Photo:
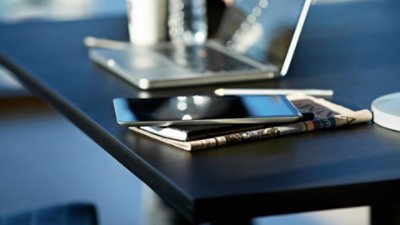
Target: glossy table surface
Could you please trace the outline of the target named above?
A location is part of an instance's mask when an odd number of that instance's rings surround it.
[[[115,158],[148,185],[179,212],[193,221],[207,221],[239,218],[332,208],[398,202],[400,183],[400,133],[384,129],[371,123],[332,130],[278,138],[190,153],[165,145],[153,140],[133,133],[116,123],[112,106],[112,99],[118,97],[151,96],[178,94],[208,94],[221,85],[215,85],[151,91],[141,91],[92,63],[88,58],[86,49],[81,42],[88,35],[127,41],[127,20],[121,17],[69,22],[29,22],[11,25],[0,24],[0,62],[9,68],[28,88],[66,116]],[[400,2],[387,1],[360,1],[331,4],[318,4],[312,6],[288,75],[281,80],[222,85],[222,87],[309,88],[334,89],[333,101],[355,109],[369,108],[372,101],[377,97],[400,90],[400,13]]]

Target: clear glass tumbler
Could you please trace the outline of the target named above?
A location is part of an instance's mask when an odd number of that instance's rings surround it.
[[[208,34],[207,31],[208,28],[207,21],[206,0],[169,0],[169,5],[168,24],[169,34],[171,41],[175,44],[201,44],[205,42]]]

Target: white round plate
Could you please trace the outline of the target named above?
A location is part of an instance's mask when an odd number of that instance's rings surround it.
[[[398,93],[389,94],[378,98],[373,101],[371,106],[373,114],[374,114],[374,122],[379,125],[386,128],[397,131],[400,131],[400,92],[396,92]]]

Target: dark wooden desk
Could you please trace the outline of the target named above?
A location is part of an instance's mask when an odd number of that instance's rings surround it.
[[[209,93],[218,86],[209,86],[163,90],[148,92],[141,91],[93,64],[88,58],[82,39],[87,35],[127,40],[127,26],[125,18],[105,18],[74,22],[36,22],[0,26],[0,61],[13,71],[26,86],[66,116],[182,214],[195,222],[240,218],[351,206],[372,205],[373,216],[385,211],[375,210],[375,206],[383,206],[392,209],[400,199],[400,133],[387,130],[373,124],[367,124],[329,131],[318,132],[249,143],[192,153],[185,152],[133,133],[115,123],[111,100],[116,97],[151,96],[170,94],[200,94]],[[223,85],[227,87],[321,88],[331,88],[335,90],[334,101],[353,108],[369,108],[372,100],[382,95],[400,90],[400,2],[393,0],[361,1],[334,4],[313,5],[311,10],[289,74],[282,80]]]

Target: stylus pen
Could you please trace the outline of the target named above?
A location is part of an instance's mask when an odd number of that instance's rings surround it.
[[[229,89],[219,88],[221,89],[216,89],[214,92],[215,94],[220,96],[229,95],[287,95],[296,93],[300,93],[312,96],[319,97],[330,97],[334,94],[333,90],[311,89]]]

